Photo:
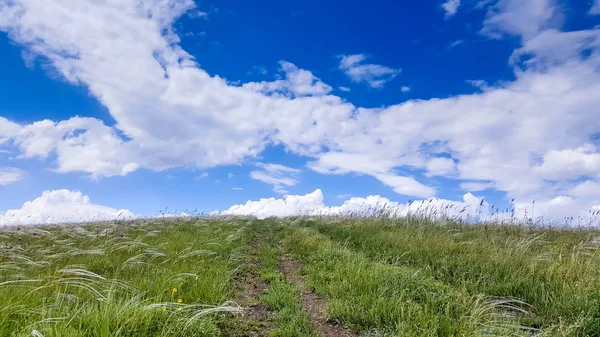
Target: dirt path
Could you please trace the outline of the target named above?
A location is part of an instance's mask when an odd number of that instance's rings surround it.
[[[302,304],[302,309],[308,316],[312,325],[325,337],[354,337],[358,335],[349,329],[337,323],[327,321],[325,309],[325,304],[324,300],[312,291],[304,278],[299,272],[300,264],[287,255],[280,256],[279,265],[280,272],[284,274],[300,291],[300,295]]]
[[[252,265],[250,270],[239,280],[241,289],[239,296],[235,301],[240,305],[245,308],[241,321],[245,328],[245,333],[237,336],[252,337],[267,337],[266,331],[272,326],[272,314],[260,300],[260,294],[268,288],[267,284],[260,275],[260,259],[258,254],[262,240],[257,236],[254,237],[253,248]]]

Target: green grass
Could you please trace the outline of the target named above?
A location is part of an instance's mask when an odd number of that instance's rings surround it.
[[[474,336],[488,332],[505,333],[515,330],[502,326],[493,320],[494,307],[493,303],[484,299],[469,296],[440,282],[422,275],[419,270],[407,267],[393,266],[375,262],[327,238],[313,229],[299,228],[290,233],[284,244],[306,264],[305,272],[315,290],[328,300],[328,312],[331,319],[350,326],[360,331],[375,331],[381,335],[408,336]]]
[[[252,229],[246,220],[226,221],[184,220],[137,223],[32,228],[28,227],[0,230],[0,244],[3,252],[0,256],[0,336],[29,336],[35,329],[45,336],[219,336],[230,317],[227,311],[237,311],[236,306],[226,302],[233,297],[231,284],[234,278],[244,265],[250,248]]]
[[[268,283],[268,288],[259,298],[274,314],[272,336],[318,336],[302,309],[297,286],[278,270],[278,262],[282,254],[290,254],[301,263],[305,279],[325,301],[328,318],[352,329],[363,336],[441,337],[446,336],[528,336],[600,337],[600,230],[539,229],[527,227],[429,222],[415,218],[407,220],[290,218],[281,220],[217,219],[191,218],[66,226],[0,227],[0,337],[27,336],[244,336],[247,332],[235,315],[239,308],[233,301],[238,294],[240,276],[248,272],[251,256],[260,256],[260,274]],[[263,242],[257,252],[252,244],[257,236]]]
[[[299,291],[296,285],[287,282],[285,277],[278,269],[279,258],[277,245],[282,233],[281,231],[282,227],[275,224],[271,226],[262,225],[260,229],[263,239],[263,243],[260,248],[260,255],[262,263],[261,275],[269,285],[268,289],[261,297],[261,301],[271,310],[275,312],[275,328],[270,334],[275,337],[317,337],[319,336],[312,326],[306,314],[302,311],[299,296]]]
[[[369,266],[378,265],[418,273],[423,280],[433,281],[452,290],[436,294],[434,298],[453,293],[471,301],[481,296],[490,299],[517,300],[513,304],[527,313],[512,310],[513,317],[508,324],[538,329],[541,336],[600,336],[600,232],[592,230],[573,230],[539,229],[505,226],[450,224],[443,225],[419,221],[384,222],[377,220],[316,221],[299,219],[294,222],[297,227],[307,227],[311,229],[305,234],[327,243],[330,255],[343,253],[365,262]],[[444,316],[441,306],[426,314],[431,322],[437,322],[436,312]],[[314,251],[314,248],[296,247],[297,253]],[[387,324],[370,321],[367,326],[381,326]],[[486,318],[493,326],[503,322]],[[470,325],[468,320],[458,324],[463,327]],[[323,292],[333,299],[340,296],[327,294],[325,288]],[[319,284],[320,280],[316,273],[313,279]],[[444,336],[457,334],[442,332]],[[347,303],[359,301],[348,300]]]

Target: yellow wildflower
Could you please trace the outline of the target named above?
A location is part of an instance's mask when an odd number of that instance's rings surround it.
[[[178,292],[177,291],[177,288],[173,288],[172,291],[174,293]]]
[[[176,309],[179,311],[180,311],[183,309],[181,308]]]
[[[162,310],[165,311],[166,311],[167,307],[166,309],[166,306],[162,306]]]
[[[182,303],[182,299],[178,299],[177,303],[178,302],[180,305]]]

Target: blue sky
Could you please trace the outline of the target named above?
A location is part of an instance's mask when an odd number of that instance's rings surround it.
[[[0,4],[0,199],[0,213],[18,218],[55,219],[85,203],[83,214],[126,209],[133,214],[151,214],[168,206],[170,210],[224,210],[237,203],[242,214],[258,209],[267,214],[282,205],[268,201],[251,206],[246,201],[274,197],[292,210],[343,205],[351,198],[373,197],[402,204],[409,200],[433,198],[470,206],[466,194],[504,208],[513,197],[523,212],[535,200],[549,217],[584,214],[600,208],[600,168],[598,105],[600,98],[600,1],[550,0],[517,1],[513,0],[385,1],[302,1],[225,1],[159,0],[110,2],[94,1],[23,0]],[[300,198],[319,189],[323,199]],[[26,208],[23,203],[40,198],[45,190],[47,195]]]

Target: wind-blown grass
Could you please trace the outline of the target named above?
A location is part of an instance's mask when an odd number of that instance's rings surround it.
[[[350,326],[360,331],[376,331],[378,335],[401,336],[474,336],[488,334],[504,335],[518,333],[514,321],[494,318],[495,313],[512,312],[516,307],[510,301],[504,302],[506,308],[502,308],[495,301],[478,296],[471,296],[461,291],[421,274],[419,270],[402,266],[392,266],[372,261],[366,257],[330,240],[313,229],[301,228],[293,231],[284,242],[287,248],[307,264],[305,270],[309,280],[319,294],[326,298],[331,319]]]
[[[301,217],[282,219],[216,219],[193,217],[51,226],[7,227],[0,229],[0,336],[67,336],[243,336],[248,331],[232,316],[242,309],[234,302],[239,276],[247,271],[251,256],[258,254],[262,261],[261,272],[270,287],[259,299],[273,311],[272,334],[280,336],[315,336],[315,331],[299,300],[297,287],[278,270],[278,261],[283,253],[290,254],[301,263],[305,281],[325,300],[328,318],[366,336],[406,336],[411,337],[524,336],[600,337],[600,231],[593,229],[540,228],[493,224],[467,224],[449,219],[410,216],[403,219],[378,216],[374,218],[317,218]],[[258,253],[252,241],[257,237],[263,238]]]
[[[172,219],[168,220],[74,226],[17,227],[4,228],[0,234],[0,336],[19,336],[35,334],[46,336],[217,336],[228,322],[227,313],[240,311],[238,305],[229,301],[233,296],[232,280],[244,264],[252,235],[248,220],[225,221],[196,219]]]
[[[324,240],[331,240],[339,245],[376,263],[413,270],[425,277],[462,292],[465,297],[485,296],[496,301],[510,301],[511,305],[520,309],[510,314],[519,322],[514,323],[546,336],[600,336],[600,231],[594,230],[548,229],[527,228],[516,226],[468,225],[457,223],[440,224],[431,222],[400,220],[382,223],[378,220],[357,220],[321,221],[298,219],[296,225],[305,226],[322,235]]]

